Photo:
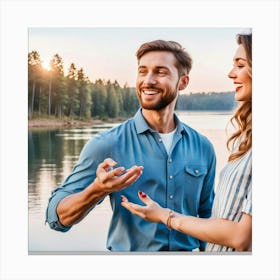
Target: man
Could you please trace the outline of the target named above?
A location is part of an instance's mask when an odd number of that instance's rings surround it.
[[[170,230],[163,224],[151,223],[132,214],[121,206],[121,194],[137,204],[137,192],[140,190],[147,193],[161,205],[168,208],[186,215],[198,216],[204,218],[210,217],[214,193],[213,189],[216,160],[212,144],[204,137],[188,126],[180,122],[174,112],[175,106],[179,91],[185,89],[189,81],[188,75],[192,65],[192,60],[188,53],[178,43],[171,41],[156,40],[142,45],[137,52],[138,66],[138,72],[136,88],[141,107],[133,118],[106,132],[98,134],[87,143],[81,153],[79,161],[63,184],[53,191],[47,210],[47,221],[51,228],[62,231],[66,231],[81,220],[109,194],[113,212],[107,240],[107,248],[111,251],[188,251],[204,249],[205,244],[194,238],[176,231]]]

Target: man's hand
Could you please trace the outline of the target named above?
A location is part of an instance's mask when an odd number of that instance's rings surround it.
[[[135,182],[142,174],[143,166],[134,166],[127,170],[123,167],[119,167],[114,169],[112,168],[118,164],[110,158],[106,158],[102,163],[98,165],[96,173],[96,178],[94,183],[99,187],[97,188],[108,194],[114,192],[119,191]]]
[[[69,195],[60,201],[57,207],[57,212],[59,219],[60,223],[66,226],[72,225],[80,221],[87,214],[89,210],[97,204],[100,199],[104,198],[108,194],[112,192],[118,191],[128,186],[133,183],[141,176],[143,168],[142,166],[134,166],[128,170],[126,170],[122,167],[112,169],[117,163],[109,158],[104,160],[98,167],[96,172],[97,176],[93,183],[83,190],[83,191]]]

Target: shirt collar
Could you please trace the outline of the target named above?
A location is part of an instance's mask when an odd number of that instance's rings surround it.
[[[136,125],[136,130],[138,134],[142,133],[148,130],[152,130],[148,125],[144,118],[142,114],[142,109],[140,108],[137,112],[134,117],[135,127]]]
[[[134,120],[136,128],[137,133],[139,134],[149,130],[149,131],[154,132],[156,131],[151,128],[150,128],[148,124],[144,118],[142,114],[142,109],[140,108],[137,112],[134,117]],[[175,113],[174,112],[174,116],[177,127],[176,133],[181,133],[185,131],[187,132],[185,128]]]

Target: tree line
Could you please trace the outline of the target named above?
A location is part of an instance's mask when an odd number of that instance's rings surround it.
[[[85,74],[83,68],[77,69],[74,63],[71,63],[67,73],[65,75],[64,71],[62,58],[56,53],[50,61],[50,69],[48,70],[43,67],[41,58],[37,51],[33,51],[28,54],[28,114],[29,118],[44,116],[61,118],[65,117],[83,119],[98,118],[105,119],[103,118],[127,117],[133,115],[139,107],[139,104],[135,89],[127,86],[121,87],[117,81],[111,82],[110,80],[106,81],[99,79],[92,83]]]
[[[192,111],[190,110],[213,111],[231,111],[238,105],[234,98],[234,92],[210,92],[206,93],[198,93],[186,95],[180,95],[177,101],[176,108],[178,110],[185,110]]]
[[[139,107],[139,102],[136,93],[136,89],[125,84],[122,88],[117,81],[104,80],[99,79],[94,82],[90,81],[83,69],[84,68],[77,69],[74,63],[71,63],[67,73],[64,73],[63,61],[59,54],[55,54],[50,62],[50,70],[44,68],[38,51],[31,51],[28,55],[28,118],[49,117],[79,119],[101,119],[133,116]],[[233,92],[227,92],[225,93],[204,93],[185,95],[180,95],[176,105],[176,110],[231,110],[235,105]]]

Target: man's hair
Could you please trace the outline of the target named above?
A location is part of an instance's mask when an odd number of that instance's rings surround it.
[[[141,45],[136,54],[139,63],[140,58],[145,54],[152,51],[165,51],[173,53],[176,59],[176,63],[175,65],[177,68],[180,76],[184,74],[189,74],[190,71],[192,67],[192,59],[190,56],[180,44],[174,41],[154,40],[156,41],[147,42]]]

